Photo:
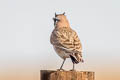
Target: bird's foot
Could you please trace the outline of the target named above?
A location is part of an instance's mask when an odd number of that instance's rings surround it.
[[[77,71],[75,69],[71,69],[70,71]]]
[[[63,69],[57,69],[57,71],[66,71]]]

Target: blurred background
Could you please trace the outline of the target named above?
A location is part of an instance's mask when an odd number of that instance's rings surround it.
[[[40,70],[47,69],[51,70],[55,70],[59,68],[60,67],[63,60],[56,54],[51,44],[50,43],[50,35],[54,27],[52,18],[54,17],[55,12],[57,13],[61,13],[66,12],[66,15],[69,21],[71,26],[78,34],[80,38],[81,42],[83,46],[83,57],[85,62],[84,63],[80,63],[76,65],[76,69],[80,71],[94,71],[95,73],[96,80],[120,80],[120,41],[120,1],[118,0],[0,0],[0,80],[40,80]],[[70,59],[67,59],[67,60],[64,65],[64,69],[69,70],[72,68],[72,63]]]

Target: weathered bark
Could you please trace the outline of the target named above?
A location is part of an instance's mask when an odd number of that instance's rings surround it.
[[[86,71],[58,71],[46,70],[42,70],[40,71],[41,73],[40,72],[41,80],[95,80],[94,77],[95,79],[94,75],[95,77],[94,72]]]

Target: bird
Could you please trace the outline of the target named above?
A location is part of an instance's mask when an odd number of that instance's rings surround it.
[[[73,64],[73,68],[70,70],[74,71],[75,69],[75,64],[78,64],[80,62],[84,62],[83,58],[82,57],[82,45],[78,36],[76,32],[76,31],[71,28],[68,20],[65,14],[65,12],[61,14],[56,14],[55,12],[55,17],[53,18],[54,24],[54,28],[51,34],[50,39],[50,43],[52,44],[55,51],[63,60],[62,64],[58,70],[65,70],[61,67],[63,67],[64,63],[67,58],[70,58]]]

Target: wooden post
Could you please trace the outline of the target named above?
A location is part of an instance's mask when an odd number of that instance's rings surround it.
[[[59,71],[45,70],[41,70],[40,72],[41,80],[95,80],[94,74],[96,74],[94,72],[86,71]]]

